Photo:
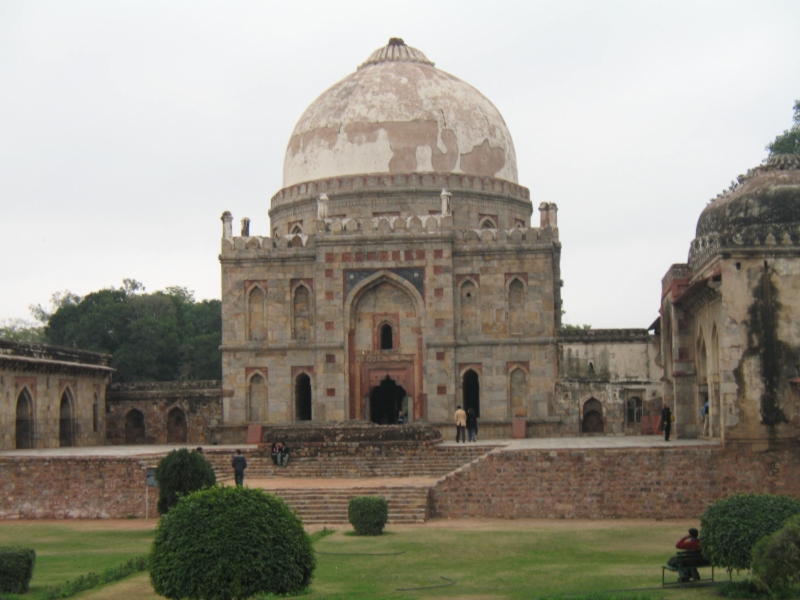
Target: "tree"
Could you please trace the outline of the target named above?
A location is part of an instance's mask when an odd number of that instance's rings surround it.
[[[213,487],[182,498],[178,503],[159,523],[149,559],[151,582],[156,593],[171,599],[242,600],[261,594],[296,594],[307,588],[311,581],[316,562],[311,541],[298,517],[281,500],[256,489],[240,487]]]
[[[201,453],[183,448],[168,453],[159,463],[156,472],[156,479],[159,485],[159,497],[157,505],[158,512],[163,515],[176,505],[179,497],[204,488],[215,485],[216,481],[214,470]]]
[[[146,293],[144,285],[134,279],[124,279],[121,288],[105,288],[81,298],[69,292],[56,292],[51,300],[52,311],[36,306],[31,309],[43,323],[46,342],[113,354],[111,365],[116,371],[114,381],[153,381],[221,379],[221,304],[219,300],[196,301],[192,292],[185,288],[174,286],[152,293]]]
[[[754,547],[752,551],[752,574],[755,581],[764,589],[775,591],[785,589],[794,584],[800,583],[800,515],[796,515],[788,520],[783,528],[772,534],[761,539]]]
[[[800,154],[800,100],[796,100],[794,106],[793,126],[782,134],[777,136],[774,141],[768,144],[766,148],[769,152],[770,158],[778,154]]]
[[[16,319],[12,318],[0,320],[0,339],[3,339],[22,342],[43,342],[45,338],[43,326],[23,319]]]
[[[766,494],[746,494],[742,493],[720,500],[709,506],[701,518],[701,540],[703,555],[715,566],[738,570],[750,569],[752,549],[760,539],[780,529],[790,517],[800,513],[800,500],[789,496]]]

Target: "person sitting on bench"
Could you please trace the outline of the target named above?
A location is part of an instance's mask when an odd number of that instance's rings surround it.
[[[281,442],[276,442],[272,447],[271,452],[273,463],[277,466],[287,466],[289,458],[289,449],[286,445]]]
[[[690,528],[687,535],[683,537],[677,542],[676,547],[681,550],[692,551],[700,551],[700,542],[697,528]],[[679,569],[679,581],[683,583],[691,580],[700,581],[700,576],[696,567],[684,568]],[[670,566],[677,567],[678,563],[677,556],[674,556],[667,561]]]

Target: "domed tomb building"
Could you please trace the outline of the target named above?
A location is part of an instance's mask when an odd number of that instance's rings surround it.
[[[696,237],[690,247],[688,264],[674,264],[663,278],[660,323],[653,324],[660,328],[664,375],[664,401],[674,409],[679,437],[707,436],[757,446],[783,439],[796,439],[800,420],[800,309],[797,302],[800,287],[800,155],[778,155],[738,178],[738,182],[707,205],[697,222]],[[701,409],[708,400],[709,414],[705,428]]]
[[[475,410],[487,435],[510,436],[512,419],[524,420],[543,434],[561,432],[556,410],[557,331],[560,326],[560,253],[555,204],[541,203],[537,228],[530,225],[533,209],[528,189],[519,185],[513,140],[497,108],[475,88],[436,67],[423,53],[393,38],[387,46],[376,51],[354,72],[326,91],[303,112],[287,144],[282,188],[271,198],[271,236],[250,236],[248,219],[242,219],[241,236],[233,237],[233,215],[223,214],[222,266],[224,419],[226,424],[364,421],[395,423],[401,410],[411,420],[449,425],[457,403]]]

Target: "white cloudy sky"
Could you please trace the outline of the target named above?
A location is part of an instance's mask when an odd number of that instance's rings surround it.
[[[0,318],[28,317],[27,305],[46,302],[53,291],[67,289],[82,294],[135,277],[153,291],[169,285],[187,286],[200,298],[219,297],[219,218],[224,209],[252,219],[251,233],[269,235],[268,200],[281,186],[283,153],[292,128],[307,104],[395,35],[423,51],[437,66],[471,83],[492,100],[504,116],[515,141],[521,183],[530,187],[535,206],[544,200],[558,203],[566,321],[602,327],[647,327],[658,313],[661,277],[672,263],[684,261],[701,208],[736,176],[764,159],[764,145],[791,124],[793,100],[800,98],[800,4],[797,0],[721,1],[415,1],[225,2],[102,1],[38,2],[4,0],[0,2]]]

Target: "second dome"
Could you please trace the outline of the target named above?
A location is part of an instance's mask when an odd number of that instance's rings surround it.
[[[511,136],[503,119],[496,107],[474,87],[435,67],[421,52],[393,37],[388,45],[374,52],[358,70],[331,87],[309,106],[295,127],[285,153],[283,187],[308,181],[360,174],[440,172],[493,177],[517,183],[516,157]]]

